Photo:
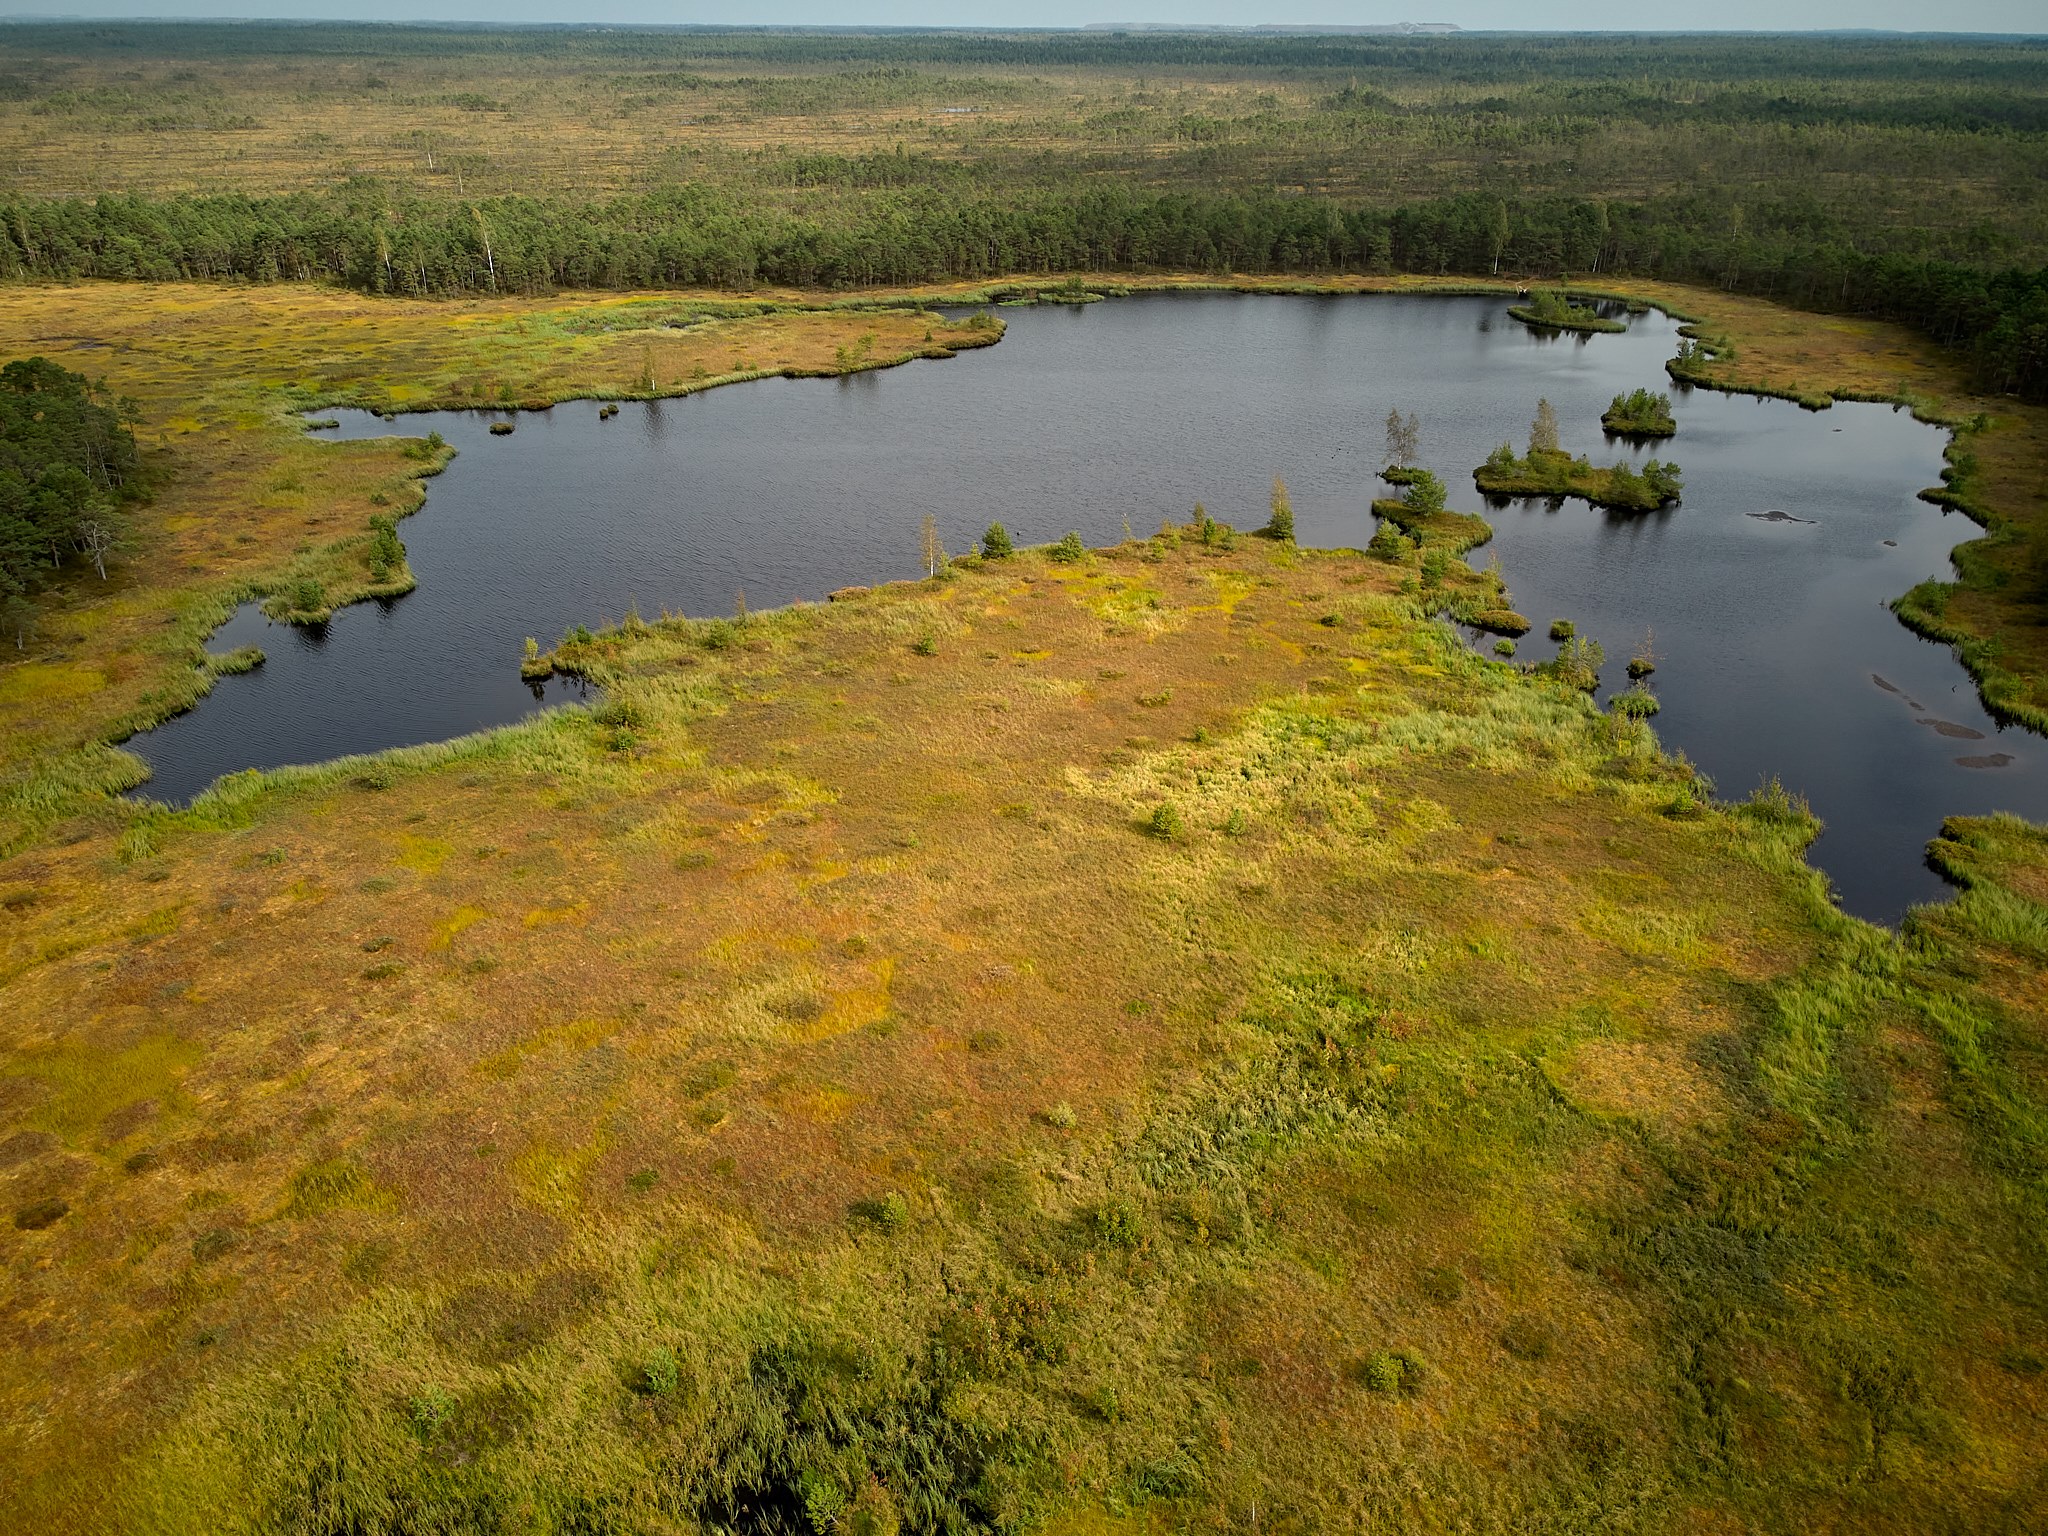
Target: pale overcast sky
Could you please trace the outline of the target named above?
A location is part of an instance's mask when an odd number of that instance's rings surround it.
[[[1584,30],[1590,15],[1581,0],[1417,0],[1416,9],[1367,6],[1335,0],[1079,0],[725,0],[319,0],[296,5],[284,0],[0,0],[0,17],[92,16],[97,17],[177,16],[326,18],[417,21],[530,22],[887,26],[1030,27],[1125,21],[1215,24],[1375,24],[1407,20],[1452,22],[1468,29]],[[1685,30],[1806,30],[1843,28],[2048,33],[2048,11],[2039,0],[1959,0],[1937,5],[1924,0],[1814,0],[1791,6],[1780,0],[1722,0],[1690,14],[1654,11],[1645,20],[1691,23]]]

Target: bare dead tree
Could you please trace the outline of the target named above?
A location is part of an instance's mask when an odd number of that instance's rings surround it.
[[[84,518],[79,525],[77,539],[80,550],[91,559],[101,580],[107,580],[105,560],[119,546],[123,532],[112,518],[104,515],[92,514]]]
[[[12,631],[17,651],[24,651],[27,637],[34,627],[35,607],[23,595],[11,594],[0,599],[0,629]]]
[[[476,226],[483,243],[491,289],[496,290],[495,266],[491,238],[487,223],[479,207],[472,205],[472,212]]]
[[[1391,466],[1411,466],[1419,455],[1419,418],[1412,413],[1404,417],[1397,408],[1390,411],[1386,421],[1386,463]]]

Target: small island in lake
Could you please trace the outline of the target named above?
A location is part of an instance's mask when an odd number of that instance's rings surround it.
[[[1602,470],[1583,456],[1574,457],[1560,447],[1555,411],[1546,399],[1539,401],[1526,455],[1517,458],[1511,445],[1503,442],[1473,474],[1478,491],[1490,497],[1577,496],[1597,506],[1617,511],[1644,512],[1658,510],[1678,500],[1683,487],[1677,465],[1650,459],[1638,471],[1622,461]]]
[[[1669,395],[1639,388],[1627,395],[1616,394],[1602,418],[1603,427],[1609,435],[1639,440],[1673,437],[1677,430]]]
[[[1510,307],[1509,315],[1536,329],[1588,333],[1618,333],[1627,330],[1624,323],[1604,318],[1591,307],[1572,303],[1564,291],[1559,289],[1537,289],[1528,303]]]

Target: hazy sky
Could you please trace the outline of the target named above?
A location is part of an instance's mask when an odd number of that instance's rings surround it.
[[[1218,24],[1371,24],[1405,20],[1448,21],[1470,29],[1571,30],[1619,19],[1614,10],[1588,10],[1581,0],[1417,0],[1413,8],[1347,3],[1337,0],[1063,0],[768,0],[358,0],[77,0],[0,0],[0,16],[213,16],[536,22],[540,21],[820,25],[1071,26],[1094,22],[1137,21]],[[2048,11],[2039,0],[1811,0],[1792,6],[1781,0],[1722,0],[1689,13],[1660,9],[1637,15],[1658,27],[1777,30],[1864,27],[1909,30],[2048,33]]]

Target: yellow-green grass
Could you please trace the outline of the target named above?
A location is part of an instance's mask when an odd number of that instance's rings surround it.
[[[48,1225],[1,1228],[0,1446],[15,1523],[66,1530],[705,1529],[766,1505],[927,1529],[946,1504],[1013,1529],[1799,1529],[2023,1528],[2043,1513],[2048,1338],[2039,1304],[2042,835],[2012,822],[1957,824],[1946,847],[1972,891],[1895,939],[1840,917],[1800,855],[1815,826],[1780,794],[1717,809],[1644,730],[1468,650],[1419,616],[1416,563],[1169,532],[1060,566],[1039,552],[749,620],[626,626],[579,649],[608,702],[448,745],[226,782],[185,812],[156,811],[0,862],[0,1136],[9,1209],[65,1201]]]
[[[2040,1511],[2040,1308],[2042,840],[2016,823],[1958,824],[1941,855],[1973,888],[1891,940],[1833,914],[1799,856],[1812,825],[1779,799],[1723,812],[1637,728],[1472,656],[1415,613],[1507,598],[1494,575],[1234,540],[1167,538],[1060,567],[1034,554],[821,609],[608,634],[572,660],[606,683],[607,708],[369,761],[229,782],[189,813],[98,808],[0,863],[0,1145],[9,1211],[66,1202],[50,1224],[0,1228],[9,1280],[0,1399],[11,1514],[60,1529],[229,1529],[302,1516],[292,1479],[335,1473],[334,1520],[514,1500],[541,1529],[598,1499],[618,1529],[682,1529],[748,1458],[854,1499],[904,1433],[942,1434],[1011,1512],[1241,1530],[1251,1521],[1921,1530],[1934,1515],[2022,1527]],[[237,397],[238,358],[120,332],[121,389],[166,371],[159,401],[245,398],[180,449],[249,485],[375,448],[358,479],[253,515],[208,480],[167,474],[144,522],[168,546],[249,521],[240,571],[73,599],[75,657],[236,582],[276,581],[320,517],[340,544],[432,463],[391,445],[308,444],[281,414],[296,402],[460,403],[485,356],[523,399],[637,390],[645,328],[699,297],[416,308],[312,291],[192,289],[186,340],[229,340],[266,318],[284,365]],[[15,668],[25,726],[89,744],[113,712],[47,649]],[[898,318],[818,313],[721,321],[720,348],[775,323],[822,363]],[[69,325],[180,324],[109,288],[37,291]],[[321,378],[311,313],[361,340],[358,377]],[[805,1441],[788,1426],[831,1400],[868,1449]],[[190,652],[138,650],[153,679],[190,675]],[[688,353],[656,387],[694,384]]]

